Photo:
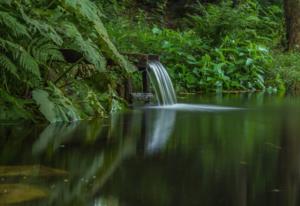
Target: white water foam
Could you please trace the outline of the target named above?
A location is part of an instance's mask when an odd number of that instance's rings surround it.
[[[176,95],[174,89],[172,82],[164,66],[158,61],[152,61],[147,65],[149,66],[148,73],[149,76],[155,91],[156,98],[158,102],[158,106],[147,106],[143,108],[160,109],[178,110],[185,111],[221,111],[240,110],[240,108],[229,107],[212,105],[198,104],[200,105],[194,104],[185,104],[177,103]]]
[[[241,110],[241,108],[232,107],[220,106],[214,105],[196,104],[185,104],[177,103],[179,104],[168,105],[150,106],[146,106],[143,108],[150,109],[162,109],[182,111],[206,111],[210,112],[219,111],[228,111],[237,110]]]

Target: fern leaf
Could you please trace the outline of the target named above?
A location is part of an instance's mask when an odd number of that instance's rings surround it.
[[[33,33],[39,32],[38,33],[47,39],[50,39],[58,45],[60,46],[63,44],[63,40],[62,38],[56,31],[53,27],[53,26],[48,23],[48,22],[41,20],[39,20],[32,18],[26,14],[26,12],[21,8],[20,7],[21,16],[30,27]]]
[[[18,53],[17,54],[18,58],[16,59],[19,60],[19,63],[22,67],[23,68],[29,72],[33,74],[40,79],[40,75],[39,66],[37,62],[35,60],[28,52],[23,49],[20,49],[22,50]]]
[[[20,45],[16,43],[0,38],[0,45],[4,45],[1,47],[4,48],[11,53],[15,61],[18,61],[19,65],[24,69],[29,72],[33,74],[40,79],[40,75],[39,66],[38,64],[32,56]]]
[[[42,63],[46,63],[49,61],[64,61],[63,55],[60,52],[58,47],[47,39],[43,38],[35,38],[30,44],[28,48],[28,49],[32,55],[38,62]]]
[[[106,61],[104,57],[102,56],[101,52],[97,46],[93,44],[93,42],[89,39],[84,39],[83,37],[74,24],[70,23],[64,23],[64,27],[63,25],[65,35],[69,38],[70,38],[72,43],[67,47],[77,50],[78,50],[83,53],[87,60],[94,64],[99,71],[104,71],[106,67]]]
[[[60,0],[61,3],[64,9],[65,9],[71,13],[75,14],[78,18],[82,18],[86,20],[91,23],[94,27],[93,29],[96,30],[98,37],[97,36],[98,42],[98,44],[101,49],[106,55],[106,56],[110,58],[114,61],[122,68],[127,72],[131,72],[135,70],[134,66],[129,63],[118,51],[114,45],[109,38],[108,34],[101,20],[101,13],[99,13],[99,10],[95,4],[89,0]]]
[[[2,67],[8,71],[10,73],[19,79],[19,75],[17,73],[17,66],[5,55],[0,53],[0,67]]]
[[[67,10],[75,12],[80,15],[86,18],[90,21],[101,21],[101,19],[100,19],[103,15],[100,11],[100,10],[92,1],[88,0],[60,0],[60,1],[64,8],[68,9]]]
[[[30,38],[30,36],[25,25],[21,24],[18,20],[9,13],[7,12],[0,11],[0,25],[2,25],[9,29],[12,34],[16,37],[22,36],[26,36]]]
[[[6,40],[0,37],[0,47],[3,51],[7,51],[8,50],[6,46]]]

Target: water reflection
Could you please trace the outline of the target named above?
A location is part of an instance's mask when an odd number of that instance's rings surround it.
[[[294,206],[299,205],[300,161],[300,129],[298,125],[300,118],[300,110],[293,106],[300,105],[295,99],[291,108],[287,106],[252,110],[237,110],[222,112],[218,111],[214,112],[152,109],[138,110],[122,114],[116,114],[109,119],[69,124],[42,125],[33,127],[29,125],[18,125],[11,127],[0,127],[0,205],[16,204],[21,205],[143,205],[181,205],[234,206],[263,205]],[[265,100],[259,97],[258,105],[266,104]],[[233,105],[239,107],[243,106],[233,99]],[[279,105],[279,100],[269,99]]]
[[[32,149],[33,154],[37,154],[41,153],[51,145],[52,145],[52,150],[54,151],[60,147],[63,147],[63,144],[67,139],[72,137],[74,132],[79,125],[78,121],[73,123],[69,124],[63,123],[51,124],[46,127],[40,134],[38,138],[34,143]]]
[[[93,200],[93,193],[90,191],[100,188],[113,171],[132,149],[130,140],[119,141],[110,144],[109,141],[113,141],[114,137],[111,136],[110,127],[106,127],[103,123],[98,120],[94,121],[83,123],[49,125],[45,129],[39,128],[24,128],[21,130],[9,128],[1,128],[1,133],[6,135],[1,140],[1,149],[0,177],[1,177],[0,188],[1,203],[6,204],[24,201],[27,205],[75,205],[72,203],[77,202],[76,205],[86,205]],[[60,170],[66,171],[67,175],[60,177],[58,175],[54,176]],[[46,170],[42,165],[47,165],[48,169]],[[47,191],[47,198],[45,195],[42,191]],[[26,185],[27,189],[23,191],[24,186],[21,185]],[[37,200],[33,204],[32,200]],[[37,166],[29,166],[33,164]]]
[[[146,152],[148,154],[152,154],[158,152],[162,149],[163,149],[167,142],[167,141],[171,134],[173,130],[174,125],[176,118],[176,111],[163,110],[159,111],[153,111],[149,110],[151,111],[145,111],[144,119],[146,119],[143,121],[150,121],[145,123],[145,126],[147,126],[146,139],[147,139]],[[149,117],[150,114],[154,114],[154,118],[153,123]]]

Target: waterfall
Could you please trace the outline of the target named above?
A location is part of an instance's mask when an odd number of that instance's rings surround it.
[[[150,77],[150,79],[154,88],[157,101],[158,101],[159,105],[171,105],[176,104],[177,100],[176,101],[176,96],[172,82],[166,70],[162,64],[158,61],[152,61],[147,65],[149,66],[148,73]]]

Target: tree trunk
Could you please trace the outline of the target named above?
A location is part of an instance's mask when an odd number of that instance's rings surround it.
[[[286,28],[287,42],[288,50],[293,50],[300,51],[300,0],[284,0],[284,4],[286,23]]]

